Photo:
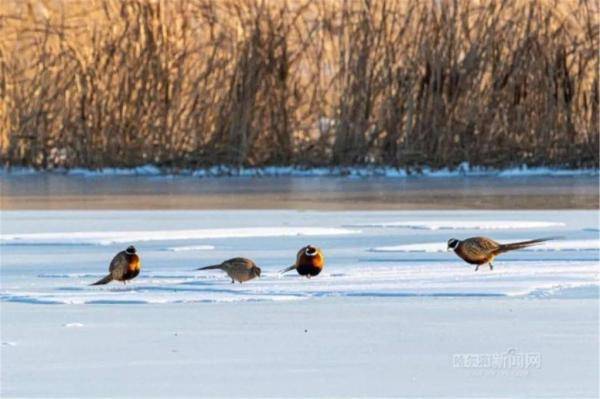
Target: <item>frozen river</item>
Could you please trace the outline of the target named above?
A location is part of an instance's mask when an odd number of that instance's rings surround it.
[[[529,181],[494,179],[456,180],[326,179],[206,179],[134,177],[92,178],[34,176],[1,179],[2,197],[0,248],[1,369],[0,392],[3,397],[172,397],[473,396],[598,396],[598,367],[599,211],[591,205],[597,198],[597,181],[550,178]],[[551,236],[560,238],[539,246],[498,256],[493,272],[484,267],[477,272],[445,249],[447,239],[483,235],[505,242]],[[129,284],[88,285],[105,275],[112,256],[132,243],[142,259],[142,273]],[[298,249],[308,243],[322,247],[327,263],[321,275],[309,280],[292,273],[281,276],[276,272],[292,263]],[[236,256],[250,257],[263,269],[262,277],[242,284],[232,284],[223,272],[193,270]],[[493,210],[488,208],[534,207],[546,198],[539,210]],[[497,358],[507,362],[492,365],[481,360]],[[524,357],[533,363],[512,363]]]
[[[596,211],[462,211],[356,212],[282,211],[8,211],[3,213],[0,246],[2,253],[2,300],[15,302],[81,304],[100,303],[158,303],[244,301],[291,301],[330,296],[528,296],[597,295],[599,241]],[[494,273],[483,270],[476,273],[453,254],[445,251],[445,243],[450,237],[463,238],[483,233],[501,242],[508,242],[556,235],[563,238],[536,247],[499,256]],[[143,273],[130,285],[115,284],[99,287],[88,285],[106,274],[111,256],[133,243],[142,257]],[[198,272],[195,268],[238,256],[250,257],[264,270],[259,280],[233,286],[221,272]],[[308,243],[323,248],[327,262],[324,272],[318,278],[307,280],[291,273],[281,276],[276,272],[293,263],[297,250]]]

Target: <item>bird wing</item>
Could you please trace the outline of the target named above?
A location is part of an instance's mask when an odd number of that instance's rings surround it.
[[[113,258],[109,267],[109,271],[111,274],[115,271],[123,273],[125,270],[127,266],[127,259],[125,251],[121,251]]]
[[[228,260],[223,263],[224,268],[237,269],[239,270],[244,269],[250,269],[254,266],[255,266],[254,262],[248,259],[239,257],[237,258],[233,258]]]
[[[300,264],[301,258],[304,253],[306,249],[306,247],[303,247],[298,251],[295,265],[296,267]]]
[[[474,237],[461,241],[461,250],[469,257],[475,259],[482,259],[488,257],[496,252],[500,248],[500,244],[488,238],[484,237]]]

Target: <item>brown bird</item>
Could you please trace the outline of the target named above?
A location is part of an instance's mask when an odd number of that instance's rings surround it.
[[[461,241],[454,238],[448,239],[447,249],[452,250],[467,263],[477,265],[474,271],[478,270],[480,265],[489,264],[490,270],[494,270],[492,262],[497,255],[506,252],[521,249],[550,240],[555,239],[554,237],[537,239],[527,241],[505,244],[501,244],[491,239],[484,237],[472,237]]]
[[[240,283],[250,280],[261,275],[261,270],[252,260],[239,257],[227,260],[217,265],[212,265],[196,269],[199,270],[204,270],[219,269],[225,271],[230,278],[232,285],[236,281]]]
[[[106,284],[114,280],[121,281],[125,284],[127,280],[130,280],[134,278],[139,274],[141,267],[140,259],[136,252],[135,247],[129,246],[126,250],[118,253],[112,260],[109,267],[109,275],[90,285],[101,285]]]
[[[311,279],[312,276],[317,276],[323,269],[325,262],[324,255],[320,249],[309,244],[308,246],[301,248],[297,254],[296,263],[279,272],[284,273],[296,269],[297,273]]]

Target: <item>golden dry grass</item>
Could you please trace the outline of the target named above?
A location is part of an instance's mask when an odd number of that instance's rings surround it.
[[[538,165],[599,167],[598,8],[596,1],[503,0],[499,1],[333,0],[308,1],[150,0],[5,0],[0,5],[0,154],[5,165],[30,165],[38,168],[128,166],[152,163],[165,168],[199,167],[219,164],[256,166],[271,165],[392,165],[402,167],[452,167],[464,161],[483,166]]]

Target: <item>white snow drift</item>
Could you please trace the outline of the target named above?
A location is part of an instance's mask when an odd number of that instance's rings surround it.
[[[119,243],[178,240],[205,239],[240,238],[276,237],[291,236],[322,236],[356,234],[361,231],[342,228],[314,227],[245,227],[241,228],[227,228],[180,230],[136,231],[77,232],[6,234],[0,235],[0,245],[41,245],[49,245],[53,244],[60,245],[77,244],[100,245],[107,245]]]
[[[489,230],[512,229],[534,229],[556,227],[564,226],[564,223],[540,221],[493,220],[426,220],[424,221],[408,221],[382,222],[359,224],[351,224],[350,227],[373,227],[417,229],[428,230]]]

